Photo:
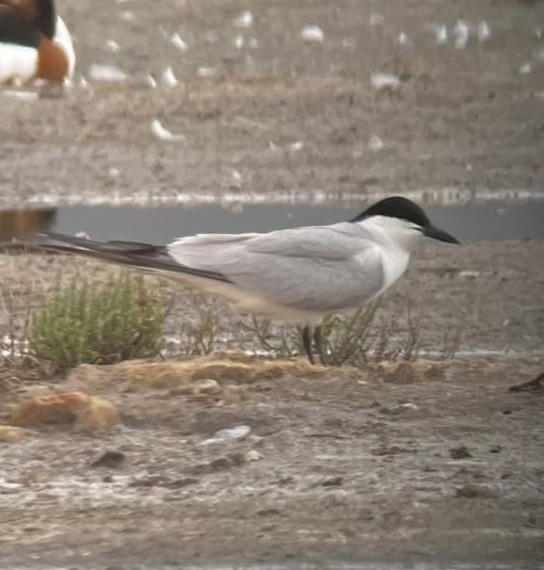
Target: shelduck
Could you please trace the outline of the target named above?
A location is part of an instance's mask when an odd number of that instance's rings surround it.
[[[22,85],[37,79],[60,83],[72,77],[75,65],[75,54],[70,34],[62,18],[56,15],[54,0],[0,0],[0,84],[9,84]]]

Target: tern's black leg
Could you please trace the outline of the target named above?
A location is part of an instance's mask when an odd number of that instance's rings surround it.
[[[311,364],[316,364],[312,353],[312,345],[311,330],[309,325],[306,325],[302,330],[302,336],[303,346]]]
[[[325,366],[327,365],[327,361],[325,351],[323,346],[322,337],[322,330],[321,326],[317,326],[314,330],[313,338],[321,364]]]

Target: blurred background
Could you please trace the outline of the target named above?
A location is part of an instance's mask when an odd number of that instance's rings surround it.
[[[253,230],[341,220],[386,194],[403,194],[425,204],[448,207],[435,212],[464,239],[523,239],[542,238],[544,163],[544,3],[512,0],[439,2],[432,0],[314,1],[165,0],[151,4],[146,0],[58,0],[57,8],[71,32],[77,56],[75,79],[60,98],[9,89],[2,92],[0,108],[0,209],[63,207],[57,216],[30,214],[39,227],[131,239],[143,228],[171,215],[161,211],[147,218],[119,216],[117,227],[104,226],[107,211],[90,206],[115,206],[176,209],[212,205],[201,218],[192,210],[180,215],[180,224],[148,239],[164,239],[196,230],[189,222],[199,218],[202,231]],[[3,240],[23,226],[16,224],[3,215],[0,232]],[[247,205],[291,206],[262,211]],[[66,208],[84,203],[88,209]]]

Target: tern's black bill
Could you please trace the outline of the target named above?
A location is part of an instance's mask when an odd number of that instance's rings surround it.
[[[460,244],[460,243],[455,237],[448,233],[444,231],[433,226],[432,226],[422,228],[422,233],[426,236],[430,238],[449,243]]]

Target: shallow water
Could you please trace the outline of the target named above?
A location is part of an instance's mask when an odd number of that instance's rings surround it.
[[[250,231],[262,232],[277,229],[308,225],[328,224],[349,219],[358,214],[362,208],[346,208],[335,204],[324,206],[292,205],[256,205],[223,207],[219,205],[203,205],[188,207],[150,208],[90,206],[67,206],[34,210],[16,210],[0,212],[0,240],[8,240],[15,236],[22,237],[34,231],[54,231],[71,234],[78,232],[84,232],[96,239],[120,239],[156,243],[167,242],[175,238],[196,233],[234,233]],[[448,231],[463,241],[544,240],[544,199],[536,201],[471,203],[452,206],[430,206],[426,209],[434,223]]]

